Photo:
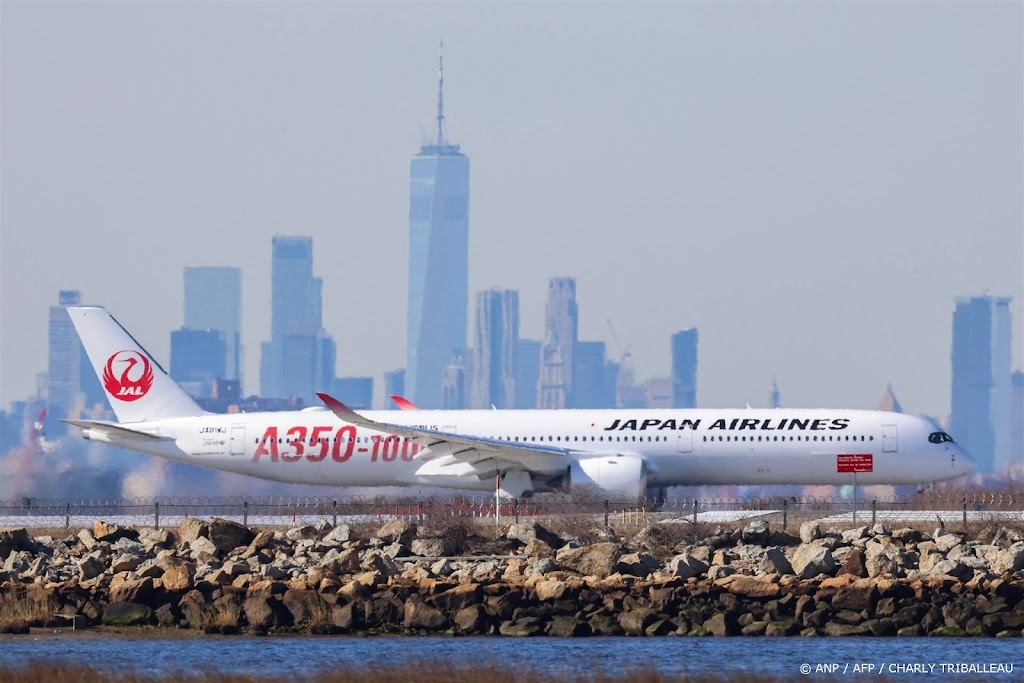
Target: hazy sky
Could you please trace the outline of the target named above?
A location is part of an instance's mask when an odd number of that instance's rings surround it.
[[[522,336],[541,336],[547,277],[577,276],[581,338],[610,339],[606,318],[632,349],[640,376],[668,374],[670,333],[693,324],[700,328],[699,402],[705,406],[765,405],[775,375],[786,405],[874,407],[889,380],[909,411],[945,416],[949,405],[951,316],[954,296],[988,291],[1014,297],[1015,366],[1020,366],[1024,291],[1024,6],[1020,3],[709,3],[649,4],[33,3],[2,1],[2,189],[0,403],[27,396],[46,365],[47,311],[61,288],[81,289],[87,302],[105,305],[163,362],[169,358],[169,331],[181,325],[184,265],[242,266],[246,390],[258,390],[258,344],[269,337],[270,244],[273,234],[313,235],[316,273],[324,278],[324,325],[338,340],[340,374],[373,374],[404,365],[409,160],[433,125],[438,40],[445,39],[448,134],[471,158],[470,292],[496,285],[520,289]]]

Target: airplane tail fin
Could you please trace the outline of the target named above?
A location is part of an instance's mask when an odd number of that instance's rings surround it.
[[[83,344],[92,365],[103,386],[110,404],[119,422],[128,423],[175,417],[199,416],[206,413],[170,377],[145,349],[102,307],[67,307],[67,311]]]

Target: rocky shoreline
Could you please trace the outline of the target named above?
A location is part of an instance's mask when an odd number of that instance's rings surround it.
[[[815,522],[802,524],[799,537],[770,529],[765,521],[695,539],[695,531],[654,525],[638,530],[594,527],[558,530],[558,521],[519,523],[498,529],[456,518],[420,523],[393,519],[379,528],[332,527],[326,522],[284,530],[254,530],[228,520],[186,519],[176,531],[121,527],[103,522],[64,538],[33,537],[24,529],[0,530],[0,633],[26,633],[31,626],[147,626],[200,630],[206,633],[423,634],[534,636],[636,635],[901,636],[926,635],[1020,637],[1024,628],[1024,534],[1014,528],[998,528],[985,540],[937,529],[930,535],[911,528],[891,530],[882,526],[822,530]]]

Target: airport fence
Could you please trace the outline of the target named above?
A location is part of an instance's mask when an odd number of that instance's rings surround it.
[[[423,521],[440,518],[493,519],[501,523],[559,516],[591,518],[594,524],[635,526],[655,524],[697,524],[734,525],[764,518],[776,529],[795,531],[803,521],[819,520],[826,525],[844,526],[868,524],[933,524],[1011,521],[1024,523],[1024,490],[996,492],[925,492],[908,496],[866,496],[853,499],[836,496],[778,496],[732,497],[727,496],[603,497],[599,495],[543,494],[519,500],[497,500],[492,497],[461,496],[453,497],[168,497],[112,499],[47,499],[27,497],[0,502],[0,526],[78,530],[100,519],[123,525],[173,528],[188,518],[227,518],[254,527],[289,527],[325,521],[332,523],[383,523],[391,519]]]

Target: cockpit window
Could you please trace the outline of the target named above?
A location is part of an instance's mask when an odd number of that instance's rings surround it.
[[[929,435],[928,442],[937,444],[947,442],[953,443],[952,437],[948,434],[944,432],[934,432]]]

